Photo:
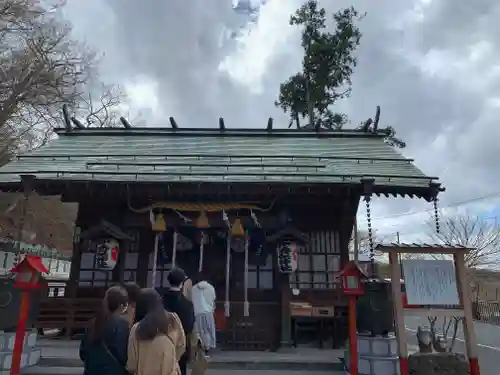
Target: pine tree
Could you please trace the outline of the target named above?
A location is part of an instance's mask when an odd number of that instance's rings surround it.
[[[280,85],[279,99],[274,104],[290,114],[290,127],[295,123],[297,128],[326,128],[330,129],[341,128],[347,121],[347,115],[333,112],[331,108],[338,100],[347,97],[351,90],[351,75],[356,64],[354,53],[360,41],[361,34],[355,23],[359,17],[358,12],[352,7],[341,10],[332,15],[336,30],[329,33],[326,29],[326,12],[324,8],[319,8],[317,0],[309,0],[291,17],[290,24],[298,26],[302,28],[301,44],[304,50],[304,54],[302,71],[292,76],[285,82]],[[300,121],[305,118],[309,119],[308,125],[303,126]]]

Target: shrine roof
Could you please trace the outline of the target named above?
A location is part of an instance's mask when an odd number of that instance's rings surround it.
[[[266,130],[252,129],[116,128],[72,128],[55,129],[58,137],[42,148],[17,156],[16,160],[0,168],[0,187],[4,188],[10,185],[20,185],[20,175],[29,174],[39,179],[73,181],[173,183],[177,182],[230,183],[255,183],[356,184],[368,179],[373,180],[375,186],[384,186],[392,190],[398,188],[420,188],[425,190],[437,183],[438,178],[426,175],[415,166],[412,159],[406,158],[391,146],[385,143],[383,133],[362,132],[354,130],[306,131],[291,129],[280,129]]]

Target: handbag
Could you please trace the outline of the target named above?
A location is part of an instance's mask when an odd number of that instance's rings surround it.
[[[205,354],[205,352],[202,347],[201,345],[201,341],[198,340],[198,342],[196,346],[196,350],[191,369],[191,375],[204,375],[204,374],[208,367],[208,358]]]

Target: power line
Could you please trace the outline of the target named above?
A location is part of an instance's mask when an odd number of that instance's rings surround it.
[[[441,208],[441,209],[446,208],[461,206],[462,205],[479,201],[486,199],[500,196],[500,191],[498,192],[462,201],[451,203]],[[403,213],[383,216],[377,217],[372,217],[372,220],[386,219],[390,218],[394,218],[424,213],[433,211],[433,208],[425,210],[414,211]]]

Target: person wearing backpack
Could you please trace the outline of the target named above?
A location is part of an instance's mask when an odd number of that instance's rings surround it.
[[[179,362],[179,367],[182,375],[187,375],[187,364],[190,360],[191,344],[191,336],[193,332],[195,319],[193,305],[184,295],[182,291],[182,286],[186,279],[186,273],[180,268],[175,267],[169,273],[167,279],[170,285],[168,290],[163,294],[163,307],[168,311],[177,314],[182,324],[186,338],[186,351],[180,359]]]

